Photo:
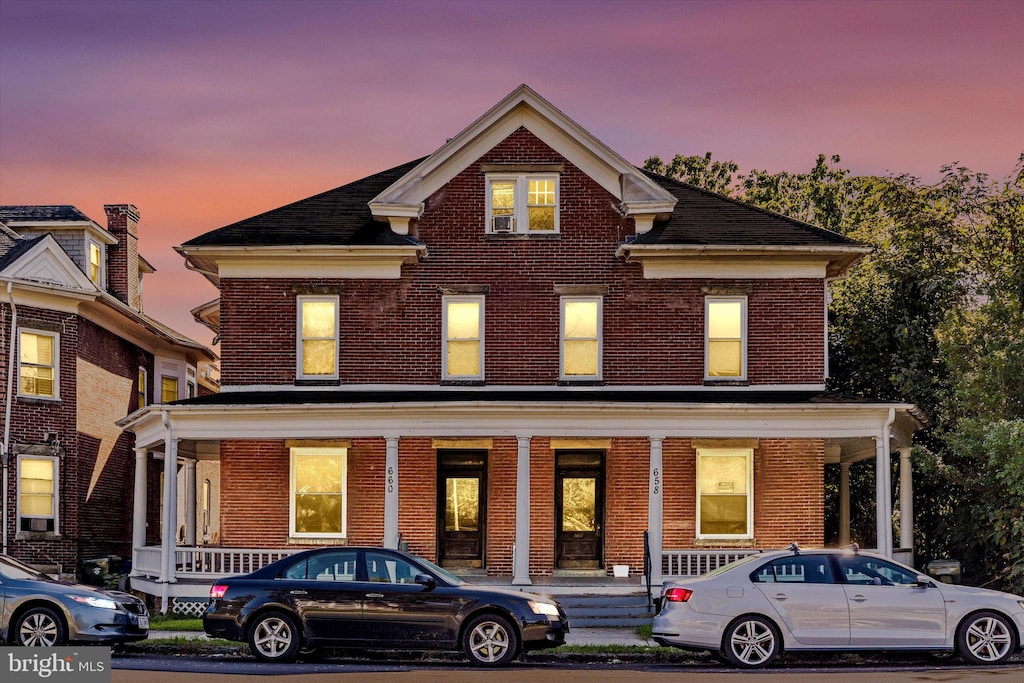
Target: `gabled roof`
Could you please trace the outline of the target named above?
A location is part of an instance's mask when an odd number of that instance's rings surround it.
[[[7,222],[68,222],[79,223],[83,222],[94,223],[91,219],[72,205],[9,205],[0,207],[0,221]]]
[[[418,164],[422,160],[415,160],[342,186],[203,234],[184,243],[179,249],[186,251],[192,247],[217,246],[259,246],[314,245],[407,246],[414,243],[413,239],[394,234],[387,224],[374,220],[368,205],[370,199]]]
[[[71,258],[51,234],[47,233],[31,239],[20,240],[0,258],[0,275],[3,279],[94,294],[101,292]]]

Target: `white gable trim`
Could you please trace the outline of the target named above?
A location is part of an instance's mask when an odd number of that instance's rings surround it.
[[[0,277],[11,280],[96,294],[100,291],[50,234],[47,234],[27,251],[0,272]]]
[[[369,205],[374,216],[383,221],[395,216],[414,218],[421,214],[423,202],[432,194],[520,127],[528,129],[542,141],[579,168],[623,203],[623,210],[629,215],[667,213],[674,207],[677,199],[527,86],[521,85],[477,120],[372,200]]]

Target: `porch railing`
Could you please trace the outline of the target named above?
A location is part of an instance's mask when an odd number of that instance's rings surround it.
[[[662,552],[662,572],[664,577],[674,577],[697,576],[749,555],[758,553],[758,549],[710,549],[706,550],[667,550]]]
[[[253,572],[273,562],[301,551],[303,549],[260,549],[209,547],[177,547],[174,552],[175,556],[175,577],[179,579],[186,578],[206,579]],[[134,549],[133,571],[147,576],[156,577],[160,575],[161,547],[149,546]]]

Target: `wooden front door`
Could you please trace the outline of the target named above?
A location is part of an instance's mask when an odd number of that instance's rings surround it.
[[[438,548],[439,564],[444,567],[455,568],[483,568],[486,498],[486,451],[439,451],[438,504]]]
[[[602,564],[603,551],[602,534],[604,495],[604,453],[600,451],[558,451],[556,455],[555,487],[556,509],[556,567],[570,569],[600,568]]]

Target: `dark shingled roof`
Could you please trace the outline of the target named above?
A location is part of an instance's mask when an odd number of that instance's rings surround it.
[[[638,236],[631,244],[684,245],[797,246],[856,246],[860,244],[837,233],[663,176],[643,171],[651,179],[679,199],[669,220],[657,223],[650,232]]]
[[[363,245],[376,246],[407,246],[415,243],[412,239],[392,232],[388,223],[375,220],[367,203],[423,160],[418,159],[348,184],[206,233],[184,243],[182,248],[209,246]]]
[[[27,221],[82,221],[93,222],[90,218],[73,206],[67,205],[31,206],[9,205],[0,207],[0,221],[8,222]]]
[[[210,246],[368,245],[372,246],[416,244],[414,239],[393,233],[388,224],[374,219],[367,204],[424,159],[418,159],[348,184],[206,233],[184,243],[182,248]],[[656,224],[650,232],[638,236],[630,243],[644,245],[811,246],[855,246],[859,244],[836,233],[662,176],[643,171],[650,178],[668,191],[679,200],[670,218]]]
[[[44,234],[30,239],[21,239],[14,241],[12,246],[7,251],[0,255],[0,271],[4,268],[15,261],[32,248],[37,243],[48,236]]]
[[[485,402],[574,403],[605,403],[724,404],[802,404],[869,403],[866,399],[844,397],[816,391],[748,390],[727,391],[705,390],[686,391],[667,389],[553,389],[542,386],[510,389],[444,388],[425,386],[423,388],[394,390],[354,390],[338,389],[309,391],[281,390],[228,391],[174,402],[181,405],[200,406],[248,405],[248,406],[402,403]]]

